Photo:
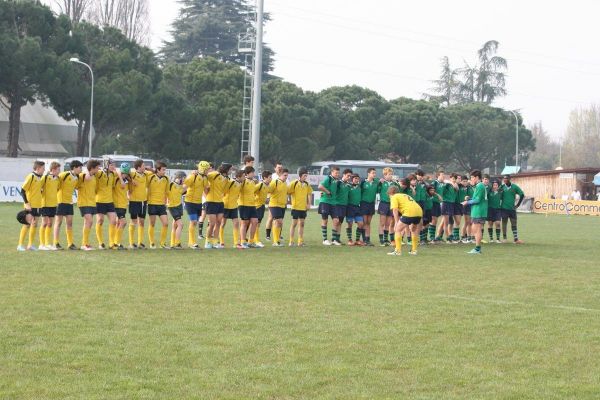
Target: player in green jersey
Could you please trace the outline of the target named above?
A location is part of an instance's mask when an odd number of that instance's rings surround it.
[[[351,246],[353,245],[360,246],[364,245],[360,238],[363,236],[363,218],[360,207],[362,193],[359,175],[353,174],[351,177],[351,186],[348,198],[348,203],[346,215],[348,225],[347,227],[348,245]],[[352,240],[352,229],[354,221],[357,226],[356,230],[355,241]]]
[[[444,185],[445,175],[443,170],[438,170],[437,174],[436,179],[431,182],[431,186],[434,188],[435,192],[438,196],[434,196],[433,201],[432,214],[430,223],[428,229],[428,236],[432,243],[437,243],[436,238],[436,231],[438,220],[442,216],[441,210],[442,196]]]
[[[450,175],[450,181],[443,184],[442,194],[442,199],[443,199],[441,207],[442,215],[443,220],[438,229],[436,240],[438,242],[442,242],[444,233],[446,233],[447,241],[450,243],[454,242],[454,236],[452,235],[454,223],[454,218],[456,206],[456,199],[458,192],[458,186],[457,182],[458,176],[455,172]]]
[[[461,229],[461,239],[462,243],[471,243],[474,239],[474,234],[472,231],[470,211],[471,213],[471,206],[469,205],[464,206],[460,205],[463,209],[464,221],[463,225]],[[469,178],[466,176],[462,176],[461,186],[459,190],[459,198],[461,203],[468,197],[472,197],[474,190],[473,186],[469,182]]]
[[[488,217],[487,215],[489,242],[492,243],[493,239],[494,227],[496,232],[496,243],[501,243],[500,238],[501,228],[500,230],[502,216],[501,211],[501,204],[502,194],[500,190],[500,186],[498,180],[493,180],[491,188],[488,188]]]
[[[463,206],[471,205],[471,217],[474,231],[476,247],[468,253],[475,255],[481,254],[482,228],[484,225],[487,218],[488,206],[487,190],[484,184],[481,182],[482,176],[480,170],[475,170],[470,173],[471,183],[475,188],[472,198],[468,198],[462,202]]]
[[[512,183],[510,175],[503,175],[503,183],[501,187],[502,195],[502,202],[501,206],[502,212],[502,228],[504,241],[507,241],[507,228],[508,220],[510,219],[513,238],[515,244],[522,244],[523,242],[518,238],[517,225],[517,215],[516,210],[521,204],[524,198],[524,193],[518,185]],[[517,195],[519,202],[515,203]]]
[[[366,246],[373,246],[370,239],[371,237],[371,222],[372,218],[375,213],[375,205],[379,182],[376,179],[376,172],[375,168],[369,168],[367,171],[367,178],[361,182],[361,212],[363,216],[363,241]]]
[[[339,221],[339,229],[334,234],[335,236],[333,237],[332,244],[336,246],[341,246],[341,227],[345,218],[347,217],[348,200],[351,187],[351,177],[353,173],[351,169],[344,169],[341,180],[338,181],[338,187],[337,191],[336,200],[335,212]]]
[[[340,173],[339,167],[331,167],[330,175],[325,178],[319,185],[319,189],[322,193],[319,205],[318,212],[321,216],[321,229],[323,237],[323,245],[330,246],[332,244],[328,239],[327,227],[330,216],[332,220],[332,238],[335,232],[339,232],[340,223],[335,211],[337,191],[338,189],[338,181]]]
[[[383,170],[383,177],[380,181],[378,187],[379,200],[378,213],[380,215],[379,230],[379,234],[380,246],[388,246],[391,244],[389,236],[390,230],[393,232],[394,219],[392,211],[390,207],[390,198],[388,194],[388,190],[391,185],[398,186],[393,180],[393,169],[386,166]]]

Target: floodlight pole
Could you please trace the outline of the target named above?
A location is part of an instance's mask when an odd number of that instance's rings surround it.
[[[89,125],[90,123],[88,138],[88,148],[89,158],[92,159],[92,141],[93,119],[94,95],[94,76],[92,68],[87,64],[81,61],[77,58],[71,58],[70,61],[76,63],[86,66],[89,70],[91,75],[91,97],[90,114],[90,118]]]
[[[513,115],[515,117],[516,125],[516,141],[515,160],[515,166],[518,171],[519,168],[519,162],[518,158],[519,148],[519,126],[518,117],[516,113],[512,110],[509,110]]]
[[[257,0],[256,35],[256,42],[254,60],[254,83],[252,103],[252,117],[250,150],[250,154],[254,157],[256,165],[259,165],[260,145],[260,131],[261,99],[263,59],[263,24],[264,0]]]

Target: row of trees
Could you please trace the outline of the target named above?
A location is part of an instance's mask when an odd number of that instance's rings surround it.
[[[66,15],[55,16],[50,9],[34,1],[0,1],[0,92],[10,110],[9,155],[17,156],[19,109],[29,101],[42,101],[54,107],[64,119],[78,121],[79,131],[76,154],[84,154],[87,143],[90,79],[88,71],[68,61],[72,57],[78,57],[92,66],[96,79],[94,148],[107,153],[118,151],[179,160],[237,161],[240,153],[242,89],[244,72],[233,39],[242,28],[250,29],[249,8],[243,0],[181,1],[182,11],[173,26],[174,40],[166,44],[159,56],[107,23],[101,27],[74,16],[86,14],[75,6],[90,5],[95,0],[64,0]],[[268,163],[281,160],[294,166],[329,158],[379,159],[456,166],[464,169],[488,167],[514,158],[514,120],[511,114],[490,105],[495,97],[503,95],[503,77],[496,54],[497,42],[488,42],[479,53],[479,64],[472,69],[473,83],[469,93],[467,80],[460,85],[461,98],[449,96],[447,101],[436,96],[422,100],[403,98],[388,101],[372,90],[356,86],[329,88],[318,93],[305,91],[293,84],[271,77],[264,83],[261,146],[262,159]],[[521,125],[519,145],[526,152],[535,148],[531,132]],[[267,51],[266,73],[272,68],[272,53]]]

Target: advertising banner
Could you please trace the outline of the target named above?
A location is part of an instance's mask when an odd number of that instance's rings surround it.
[[[579,201],[571,200],[549,199],[544,199],[542,200],[534,200],[532,209],[534,213],[554,214],[575,215],[591,215],[600,216],[600,202],[596,201]]]

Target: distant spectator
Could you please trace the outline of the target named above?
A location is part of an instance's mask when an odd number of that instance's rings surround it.
[[[575,189],[571,194],[571,196],[572,200],[579,201],[581,200],[581,192],[580,194],[579,190]]]
[[[561,198],[564,202],[565,201],[569,200],[569,195],[567,194],[565,194],[561,196]]]
[[[597,201],[600,201],[600,193],[599,191],[596,195]]]

